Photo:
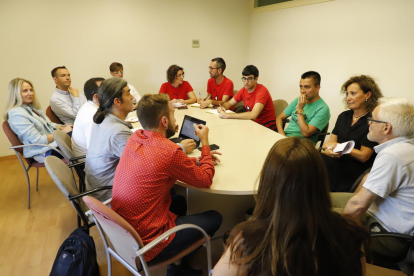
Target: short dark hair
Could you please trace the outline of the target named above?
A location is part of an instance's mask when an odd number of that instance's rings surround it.
[[[162,116],[169,116],[169,103],[170,99],[168,94],[145,94],[138,103],[137,112],[137,116],[142,126],[145,130],[155,129],[159,126],[159,122]]]
[[[51,73],[52,77],[56,77],[56,73],[58,69],[68,69],[64,66],[60,66],[55,68],[51,71]]]
[[[309,71],[304,73],[303,73],[301,77],[301,79],[312,78],[314,82],[315,87],[316,86],[319,86],[321,81],[321,77],[319,73],[315,71]]]
[[[95,83],[99,81],[103,81],[106,79],[99,77],[95,78],[92,78],[85,82],[84,87],[84,93],[87,100],[91,101],[93,100],[93,96],[98,93],[98,88],[100,87]]]
[[[243,69],[242,74],[243,76],[247,76],[254,75],[255,80],[259,75],[259,71],[256,66],[252,65],[249,65],[247,66]]]
[[[110,111],[114,103],[114,99],[117,98],[123,103],[122,93],[123,95],[123,90],[128,84],[124,79],[118,78],[109,78],[111,79],[104,80],[101,84],[98,90],[98,95],[99,107],[94,115],[93,119],[96,124],[101,124],[105,117]]]
[[[223,59],[219,57],[218,57],[216,58],[215,58],[210,61],[215,62],[216,62],[216,64],[217,68],[221,68],[222,70],[222,74],[226,68],[226,64],[224,60],[225,59]]]
[[[113,62],[110,66],[110,68],[109,66],[110,72],[117,72],[119,70],[123,70],[123,66],[122,64],[117,62]]]
[[[167,77],[167,81],[172,84],[173,83],[176,76],[178,72],[178,71],[183,70],[183,72],[184,72],[183,68],[179,66],[174,64],[175,65],[172,65],[168,68],[166,73]]]

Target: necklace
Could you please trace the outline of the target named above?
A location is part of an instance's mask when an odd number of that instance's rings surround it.
[[[354,122],[358,120],[360,118],[364,116],[369,113],[369,111],[359,116],[355,116],[355,114],[353,114],[353,120]]]

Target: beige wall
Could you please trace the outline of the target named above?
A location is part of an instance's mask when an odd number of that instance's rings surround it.
[[[50,75],[51,68],[61,65],[67,66],[72,76],[72,85],[82,91],[84,82],[91,77],[109,77],[109,65],[114,61],[124,63],[124,78],[136,87],[141,94],[158,92],[161,83],[165,82],[165,72],[169,65],[176,63],[185,68],[186,78],[193,86],[195,93],[201,92],[205,95],[208,72],[207,68],[211,58],[221,56],[226,60],[228,67],[225,74],[236,82],[248,60],[248,49],[250,22],[249,0],[211,0],[207,1],[195,0],[171,0],[69,1],[0,1],[0,84],[3,102],[0,106],[0,112],[4,113],[4,102],[8,84],[15,76],[30,79],[34,83],[44,111],[49,104],[49,99],[54,89],[54,84]],[[0,156],[14,154],[8,148],[10,143],[0,130]],[[196,49],[191,48],[191,39],[200,39],[201,47]]]
[[[414,102],[414,91],[413,87],[414,71],[414,18],[412,14],[414,10],[414,0],[337,0],[335,1],[281,10],[253,14],[251,21],[251,32],[249,52],[249,62],[257,65],[260,70],[260,82],[267,86],[274,99],[282,98],[289,102],[298,96],[300,75],[304,72],[310,70],[317,70],[322,76],[321,89],[320,93],[331,109],[330,131],[332,130],[338,115],[344,110],[339,92],[341,86],[350,76],[358,74],[368,74],[376,79],[385,96],[405,97]]]
[[[0,83],[4,100],[9,81],[17,76],[29,79],[34,82],[44,110],[55,87],[50,75],[50,70],[57,65],[65,65],[70,69],[74,86],[82,90],[84,82],[89,78],[98,76],[109,77],[108,66],[112,61],[124,63],[124,77],[142,93],[156,93],[165,78],[165,71],[170,64],[177,63],[186,69],[186,78],[193,86],[196,92],[205,92],[209,59],[218,56],[224,57],[228,65],[226,75],[234,81],[236,88],[240,88],[240,72],[247,63],[255,64],[260,70],[260,82],[269,88],[274,99],[283,98],[289,102],[298,95],[299,75],[308,70],[318,70],[322,76],[321,95],[331,108],[331,131],[338,115],[343,109],[339,93],[340,87],[345,80],[354,74],[368,74],[376,78],[386,96],[402,96],[414,101],[411,81],[414,70],[414,19],[412,15],[414,0],[341,0],[281,10],[251,14],[250,8],[251,0],[198,0],[108,1],[23,1],[0,1],[0,61]],[[0,135],[0,156],[12,154],[8,149],[9,143],[1,130]],[[200,39],[201,49],[190,48],[192,38]],[[4,113],[4,103],[0,110]]]

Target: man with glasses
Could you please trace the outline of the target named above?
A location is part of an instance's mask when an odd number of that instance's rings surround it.
[[[207,84],[207,90],[208,96],[204,99],[198,97],[198,103],[200,103],[200,108],[206,108],[211,104],[217,106],[226,102],[230,100],[233,96],[233,92],[234,86],[232,81],[224,76],[223,73],[226,68],[226,63],[222,58],[218,57],[211,60],[209,67],[209,71],[210,77]]]
[[[113,76],[111,77],[123,78],[123,66],[122,64],[117,62],[113,62],[110,66],[109,68],[110,70],[110,74]],[[129,83],[128,84],[130,90],[130,94],[134,97],[133,102],[133,109],[135,109],[137,108],[138,102],[141,98],[140,94],[139,93],[135,87]]]
[[[259,70],[253,65],[248,65],[243,70],[242,75],[242,79],[244,86],[230,101],[226,102],[219,107],[217,111],[218,111],[221,118],[240,119],[253,120],[258,123],[275,131],[275,115],[273,103],[270,93],[266,87],[257,83],[259,74]],[[244,101],[246,112],[240,113],[226,113],[226,109],[229,109],[241,101]]]
[[[300,93],[299,97],[292,101],[281,114],[277,116],[276,123],[278,133],[288,137],[291,136],[296,136],[309,138],[314,143],[316,143],[318,137],[313,135],[323,130],[328,124],[330,117],[330,111],[328,106],[319,95],[321,77],[320,74],[314,71],[309,71],[302,74],[300,82]],[[290,117],[289,125],[287,127],[285,131],[283,128],[283,122],[286,118]]]
[[[362,187],[346,204],[343,213],[359,217],[371,232],[393,232],[414,235],[414,229],[414,113],[414,105],[404,98],[381,98],[379,104],[372,113],[372,117],[368,118],[369,128],[368,139],[379,144],[374,149],[378,155],[375,160],[372,169]],[[394,238],[374,238],[372,244],[372,251],[391,257],[399,257],[407,251],[407,245],[404,241]],[[337,195],[333,194],[334,202]]]

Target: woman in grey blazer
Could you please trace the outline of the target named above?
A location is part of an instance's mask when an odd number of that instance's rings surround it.
[[[47,144],[54,147],[58,147],[52,135],[53,130],[58,129],[65,131],[67,133],[72,130],[72,126],[66,126],[53,123],[42,111],[39,103],[37,99],[33,84],[29,81],[21,78],[14,78],[9,84],[6,103],[7,104],[6,111],[4,115],[4,119],[7,120],[12,130],[18,137],[21,142],[26,145],[31,144]],[[29,158],[33,158],[39,162],[43,162],[45,156],[59,154],[49,148],[50,147],[38,146],[34,146],[32,147],[25,147],[23,150],[24,157]]]

